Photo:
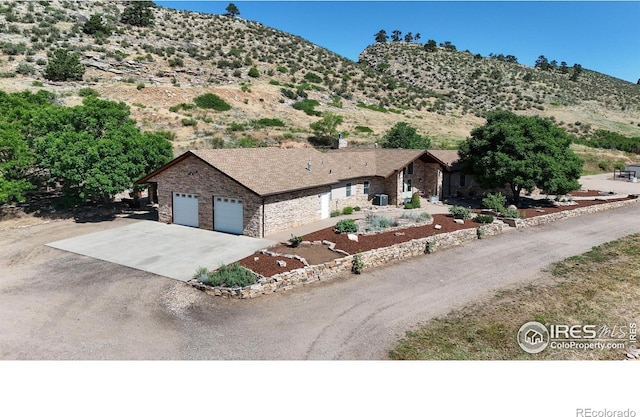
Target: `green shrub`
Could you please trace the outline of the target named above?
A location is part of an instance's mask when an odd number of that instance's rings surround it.
[[[471,217],[472,213],[471,209],[465,207],[459,206],[454,206],[449,209],[449,211],[453,216],[454,218],[459,219],[468,219]]]
[[[256,275],[251,271],[236,263],[231,265],[222,265],[215,271],[209,272],[207,268],[199,267],[193,278],[207,285],[227,287],[231,288],[236,287],[245,287],[256,283]]]
[[[37,80],[32,82],[32,86],[39,87],[43,87],[43,83],[41,81],[37,81]]]
[[[353,207],[353,209],[356,213],[357,212],[361,211],[361,207],[357,206]]]
[[[55,50],[44,71],[44,77],[49,80],[54,81],[81,81],[85,71],[85,67],[80,61],[79,55],[71,53],[65,49],[59,49]]]
[[[22,64],[19,64],[16,70],[16,73],[24,75],[33,75],[36,71],[34,67],[30,65],[25,63],[20,63]]]
[[[413,204],[409,202],[410,203],[405,203],[404,205],[404,209],[412,209],[414,208]]]
[[[489,224],[493,222],[494,221],[494,217],[490,215],[484,215],[480,214],[475,217],[475,221],[478,223],[485,224]]]
[[[136,85],[137,90],[141,90],[145,88],[145,84],[141,82]]]
[[[421,208],[421,203],[419,194],[416,192],[415,191],[412,195],[410,203],[413,207],[414,208]]]
[[[174,106],[169,107],[169,111],[173,112],[177,112],[180,110],[190,110],[195,108],[195,105],[191,104],[183,103],[181,103]]]
[[[363,262],[360,254],[356,254],[353,258],[351,271],[355,274],[361,274],[364,268],[364,262]]]
[[[335,211],[331,211],[330,216],[333,217],[337,217],[341,215],[342,213],[342,211],[340,210],[333,210]]]
[[[79,90],[78,95],[81,97],[98,97],[99,95],[99,93],[95,90],[91,88],[83,88]]]
[[[354,220],[352,219],[345,219],[338,221],[335,226],[334,231],[337,233],[355,233],[358,231],[358,227]]]
[[[301,236],[293,236],[293,234],[291,238],[289,241],[290,246],[294,248],[299,246],[303,239]]]
[[[254,122],[255,127],[284,127],[285,123],[279,119],[275,118],[262,118]]]
[[[218,111],[226,111],[231,109],[231,106],[223,100],[218,96],[214,94],[210,93],[205,94],[194,98],[194,102],[198,107],[208,109],[212,109]]]
[[[193,119],[189,118],[185,118],[187,119],[182,119],[181,122],[183,126],[191,126],[196,127],[197,125],[197,121]]]
[[[355,131],[361,133],[373,133],[373,130],[370,128],[366,126],[358,126],[360,125],[354,127]]]
[[[315,116],[321,116],[322,114],[321,112],[314,110],[315,106],[319,105],[319,101],[308,99],[304,99],[293,104],[293,109],[304,111],[306,115]]]
[[[486,208],[494,210],[500,212],[504,210],[507,198],[499,192],[497,194],[493,194],[489,193],[482,201],[482,203]]]
[[[312,83],[322,83],[322,77],[312,72],[309,72],[304,75],[303,79]]]
[[[343,207],[342,214],[347,215],[349,215],[353,213],[353,207],[349,206]]]
[[[476,230],[477,237],[478,239],[482,239],[485,235],[485,230],[481,228],[483,227],[478,227]]]
[[[501,212],[505,218],[518,218],[519,214],[517,209],[511,209],[507,208],[502,211]]]
[[[259,70],[255,67],[251,67],[248,73],[248,77],[249,76],[253,78],[256,78],[260,76],[260,74]]]

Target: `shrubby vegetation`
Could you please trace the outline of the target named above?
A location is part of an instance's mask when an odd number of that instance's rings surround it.
[[[337,222],[334,229],[336,233],[356,233],[358,230],[358,226],[355,221],[356,220],[350,219],[344,219]]]
[[[44,71],[44,77],[49,80],[54,81],[81,81],[86,68],[81,63],[78,55],[71,53],[65,49],[58,49],[55,50]]]
[[[68,199],[75,201],[90,199],[106,199],[131,187],[134,181],[169,161],[173,155],[168,132],[141,132],[136,126],[135,120],[131,119],[129,107],[124,104],[101,100],[91,96],[85,97],[81,106],[65,107],[53,104],[54,96],[49,92],[42,90],[35,94],[28,92],[7,94],[0,91],[0,150],[0,202],[24,199],[24,191],[42,184],[59,185]]]
[[[608,131],[599,129],[590,135],[580,138],[573,139],[577,143],[584,144],[592,147],[606,149],[612,149],[639,154],[640,154],[640,137],[628,137],[615,132]]]
[[[451,207],[450,207],[449,211],[455,219],[461,219],[465,220],[471,218],[472,214],[472,210],[468,208],[461,206],[453,206]]]
[[[243,267],[236,263],[229,265],[223,265],[214,271],[210,271],[206,268],[202,267],[198,268],[193,278],[205,284],[213,286],[218,286],[231,288],[238,287],[245,287],[256,283],[256,275],[251,271]]]
[[[214,94],[210,93],[206,93],[206,94],[198,96],[194,99],[196,106],[206,109],[212,109],[218,111],[226,111],[231,109],[231,106],[218,96]]]

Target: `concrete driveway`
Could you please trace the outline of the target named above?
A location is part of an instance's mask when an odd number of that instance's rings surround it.
[[[49,243],[47,246],[126,266],[182,281],[187,281],[192,277],[198,267],[203,266],[213,270],[222,264],[229,264],[250,255],[256,251],[267,247],[275,242],[268,240],[227,234],[171,224],[165,224],[153,221],[137,221],[124,226]]]

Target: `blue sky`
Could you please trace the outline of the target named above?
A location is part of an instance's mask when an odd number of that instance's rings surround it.
[[[263,24],[304,38],[357,62],[359,53],[374,42],[374,34],[383,28],[389,35],[394,30],[421,34],[421,44],[432,38],[438,43],[450,41],[460,50],[467,50],[487,57],[490,53],[515,55],[520,63],[532,66],[540,54],[559,63],[564,61],[571,66],[576,63],[584,67],[635,83],[640,77],[640,2],[584,2],[580,1],[508,2],[452,1],[446,2],[412,1],[398,2],[376,1],[232,1],[239,9],[241,18],[257,21]],[[171,8],[222,14],[230,1],[157,1],[156,4]]]

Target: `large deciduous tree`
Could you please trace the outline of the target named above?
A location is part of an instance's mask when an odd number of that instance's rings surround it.
[[[420,136],[417,132],[415,128],[409,125],[405,122],[398,122],[387,132],[385,134],[383,138],[382,146],[386,148],[422,149],[428,149],[430,146],[430,139],[427,137]]]
[[[140,132],[130,114],[129,108],[125,104],[106,101],[91,97],[86,97],[82,106],[67,108],[58,108],[54,115],[50,117],[43,116],[42,124],[39,128],[44,134],[34,141],[38,165],[48,171],[51,183],[60,183],[66,196],[82,200],[89,199],[106,199],[129,188],[135,180],[170,160],[172,156],[172,146],[162,134]]]
[[[572,137],[564,130],[552,124],[549,120],[536,117],[521,116],[505,111],[493,111],[488,114],[486,124],[473,130],[470,137],[460,145],[459,154],[463,172],[473,175],[480,185],[487,189],[509,187],[513,195],[514,203],[519,204],[521,190],[533,191],[536,187],[550,194],[565,194],[581,187],[577,180],[580,176],[583,163],[570,148]]]
[[[32,187],[31,183],[25,179],[28,171],[32,166],[34,158],[32,150],[29,147],[22,134],[14,127],[5,122],[0,122],[0,204],[16,200],[20,201],[24,200],[23,193]]]

